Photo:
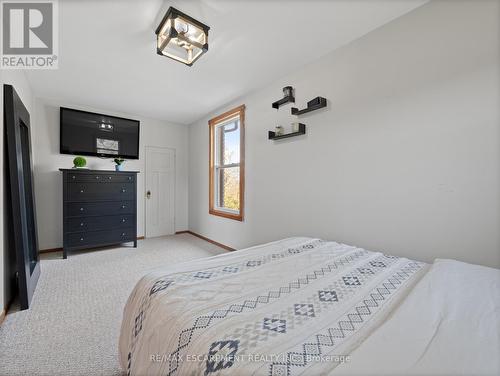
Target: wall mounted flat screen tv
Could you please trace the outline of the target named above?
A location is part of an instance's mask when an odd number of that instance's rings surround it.
[[[139,135],[140,121],[107,115],[60,107],[60,154],[69,154],[106,157],[121,157],[125,159],[139,159]]]

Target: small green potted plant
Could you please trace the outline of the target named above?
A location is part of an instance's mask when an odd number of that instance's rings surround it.
[[[74,158],[73,162],[74,164],[73,168],[85,168],[87,163],[86,159],[84,157],[78,156]]]
[[[117,171],[122,171],[123,163],[126,161],[123,158],[119,157],[115,158],[114,157],[115,169]]]

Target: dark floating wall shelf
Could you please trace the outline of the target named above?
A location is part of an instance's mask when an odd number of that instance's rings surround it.
[[[283,88],[284,97],[281,99],[272,103],[272,107],[276,109],[279,109],[279,107],[285,104],[290,103],[295,103],[295,98],[293,92],[293,87],[289,86]]]
[[[281,135],[276,136],[275,132],[271,131],[268,132],[268,139],[272,140],[276,140],[302,135],[306,133],[306,128],[305,124],[299,123],[299,130],[296,132],[288,133]]]
[[[300,110],[298,108],[292,107],[291,110],[291,114],[294,115],[300,115],[317,110],[318,109],[323,108],[327,106],[327,101],[325,98],[321,97],[317,97],[307,103],[307,108]],[[274,103],[273,106],[274,108]]]
[[[276,109],[279,109],[279,107],[285,104],[290,103],[295,103],[295,98],[292,96],[287,96],[277,101],[272,103],[272,107]]]

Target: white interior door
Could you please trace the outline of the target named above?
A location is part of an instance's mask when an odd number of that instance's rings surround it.
[[[150,147],[146,147],[146,172],[145,183],[146,203],[145,207],[146,221],[146,237],[154,237],[175,234],[175,150],[170,148]]]

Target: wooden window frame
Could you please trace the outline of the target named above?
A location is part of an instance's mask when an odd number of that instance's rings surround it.
[[[245,176],[245,151],[244,147],[245,141],[245,105],[243,104],[209,120],[208,124],[209,126],[209,214],[231,219],[239,221],[243,221],[244,215],[244,198]],[[237,214],[216,209],[214,201],[215,186],[214,185],[214,175],[215,163],[214,159],[215,147],[215,129],[218,124],[237,115],[239,116],[240,124],[240,159],[239,186],[240,204],[239,213]]]

